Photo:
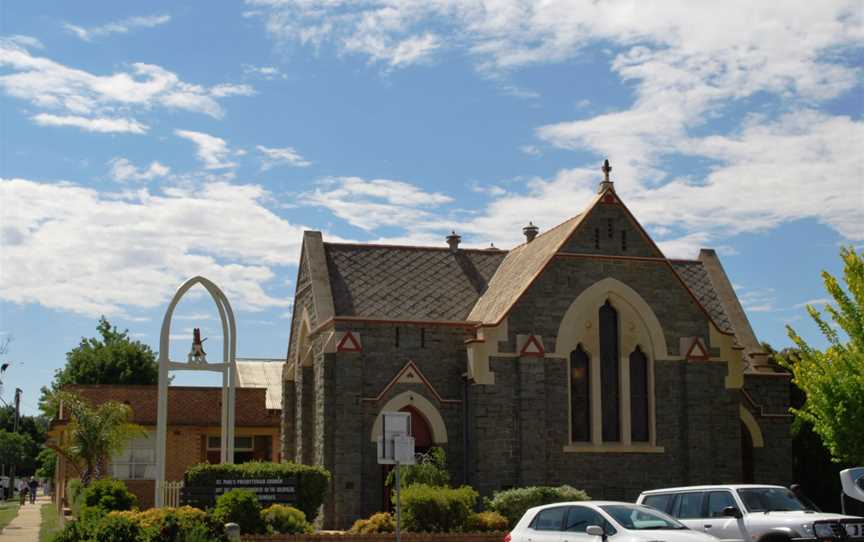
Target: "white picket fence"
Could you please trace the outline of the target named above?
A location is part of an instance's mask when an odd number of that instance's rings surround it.
[[[169,507],[180,507],[180,502],[181,490],[184,486],[184,481],[166,481],[161,484],[161,488],[164,506]]]

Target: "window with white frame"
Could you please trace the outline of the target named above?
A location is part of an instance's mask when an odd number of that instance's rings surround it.
[[[254,452],[255,451],[254,440],[254,436],[235,436],[234,441],[234,463],[243,463],[256,459]],[[221,440],[220,436],[209,436],[207,439],[207,461],[214,464],[218,464],[220,460]]]
[[[113,478],[121,480],[155,480],[155,461],[156,441],[154,432],[148,432],[146,435],[132,439],[121,453],[114,456],[109,463],[109,475]]]

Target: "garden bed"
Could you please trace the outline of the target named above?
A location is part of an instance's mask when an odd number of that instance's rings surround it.
[[[389,542],[397,540],[395,533],[377,534],[323,534],[297,535],[252,535],[242,536],[243,542]],[[401,533],[401,541],[407,542],[502,542],[505,533]]]

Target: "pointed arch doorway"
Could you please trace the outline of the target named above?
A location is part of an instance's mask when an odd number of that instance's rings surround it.
[[[411,433],[415,440],[415,454],[421,454],[428,452],[434,445],[433,431],[429,422],[420,410],[411,405],[406,405],[399,409],[399,412],[408,412],[411,416]],[[386,483],[388,477],[393,468],[393,465],[382,465],[383,510],[388,511],[392,511],[392,490]]]

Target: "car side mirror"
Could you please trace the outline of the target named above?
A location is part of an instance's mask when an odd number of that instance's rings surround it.
[[[605,537],[605,532],[603,528],[599,526],[595,525],[590,525],[586,527],[586,532],[588,535]]]
[[[728,506],[723,509],[723,516],[729,517],[740,518],[743,516],[741,512],[737,507],[733,506]]]

